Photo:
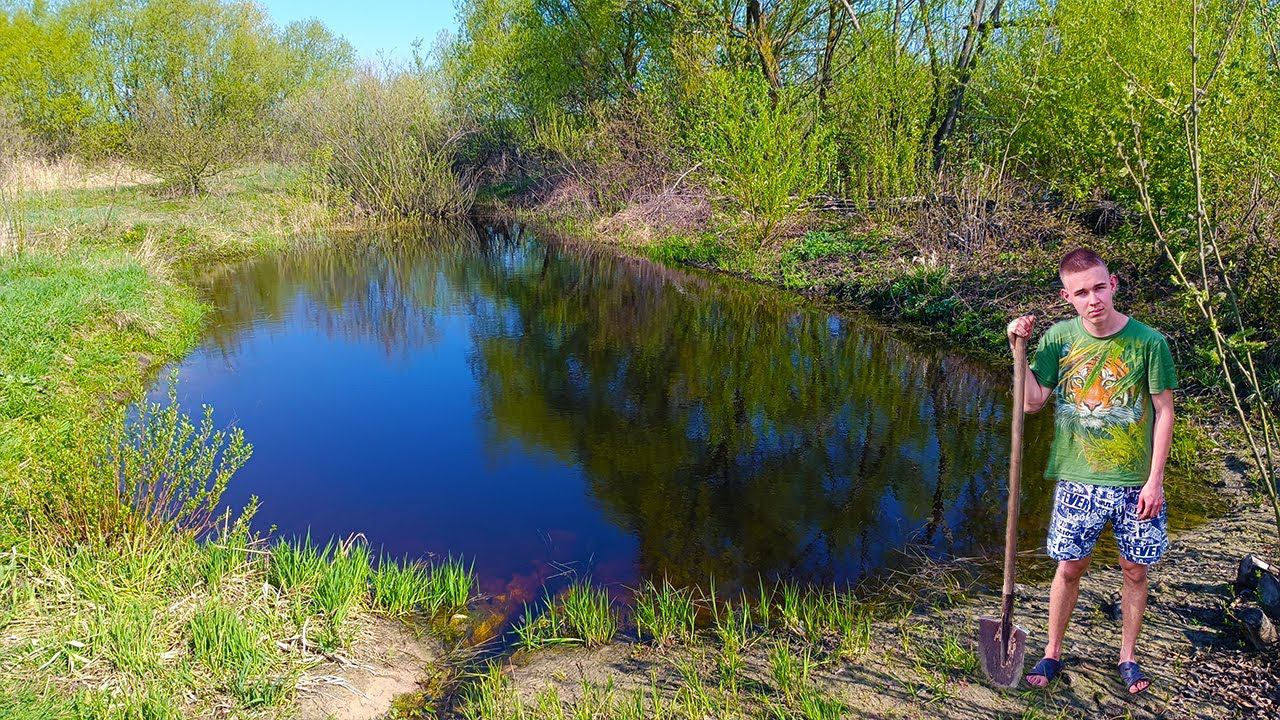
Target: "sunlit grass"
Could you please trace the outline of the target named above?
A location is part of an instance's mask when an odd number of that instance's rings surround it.
[[[443,561],[432,565],[428,579],[428,608],[430,612],[451,612],[465,608],[472,596],[475,585],[474,567],[464,563],[462,559],[450,557]]]
[[[236,696],[249,708],[278,702],[286,691],[286,684],[272,675],[279,661],[270,637],[257,620],[239,616],[233,608],[212,601],[196,613],[190,621],[191,655],[216,677],[222,679],[227,690]]]
[[[938,672],[966,677],[976,676],[979,666],[979,660],[973,647],[952,630],[944,630],[940,639],[933,641],[925,641],[918,645],[917,656],[920,663],[925,668]]]
[[[312,598],[316,608],[335,624],[341,624],[347,619],[351,612],[365,597],[368,589],[371,555],[367,545],[358,542],[345,546],[333,545],[321,569]]]
[[[550,602],[542,613],[537,614],[527,605],[524,611],[522,622],[514,628],[518,647],[529,650],[555,645],[579,644],[589,646],[595,646],[607,643],[613,639],[618,630],[618,619],[606,590],[594,587],[588,581],[577,581],[558,598]]]
[[[604,589],[594,587],[585,582],[573,584],[563,597],[563,616],[567,630],[587,646],[601,645],[612,640],[618,630],[618,622],[608,594]]]
[[[372,604],[379,610],[391,616],[404,616],[429,606],[432,586],[430,572],[421,563],[413,562],[398,563],[394,561],[383,559],[378,565],[371,578],[372,590]]]
[[[659,585],[649,580],[637,591],[634,602],[634,617],[640,636],[649,638],[659,647],[675,642],[691,642],[695,639],[698,608],[692,588],[675,588],[665,577]]]
[[[118,670],[138,679],[144,679],[157,669],[163,648],[160,644],[154,616],[159,610],[134,601],[124,601],[101,620],[104,641],[101,651],[108,657]]]

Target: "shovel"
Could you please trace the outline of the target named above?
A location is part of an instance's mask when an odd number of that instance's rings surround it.
[[[1026,360],[1026,337],[1016,336],[1014,346],[1014,369],[1012,435],[1010,459],[1001,618],[980,617],[979,622],[979,654],[983,670],[995,685],[1008,688],[1016,686],[1020,679],[1026,648],[1026,631],[1012,623],[1014,582],[1016,559],[1017,523],[1020,499],[1021,454],[1024,424],[1024,407]]]

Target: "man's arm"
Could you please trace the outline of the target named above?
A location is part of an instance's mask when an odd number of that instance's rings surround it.
[[[1052,391],[1042,386],[1031,370],[1029,360],[1026,360],[1024,369],[1026,381],[1024,396],[1024,413],[1034,413],[1040,410],[1045,404]],[[1007,328],[1007,334],[1012,350],[1015,337],[1020,336],[1028,340],[1035,323],[1035,315],[1025,315],[1010,322]]]
[[[1044,387],[1039,384],[1038,380],[1029,367],[1025,370],[1026,374],[1026,380],[1024,398],[1024,412],[1029,413],[1035,413],[1043,408],[1052,393],[1052,390]]]
[[[1171,444],[1175,416],[1172,390],[1167,389],[1151,397],[1155,413],[1154,421],[1151,466],[1149,476],[1140,493],[1137,510],[1139,519],[1150,519],[1158,516],[1164,499],[1163,485],[1165,469]]]

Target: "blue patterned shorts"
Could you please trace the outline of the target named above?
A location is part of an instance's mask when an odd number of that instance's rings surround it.
[[[1138,520],[1137,505],[1141,488],[1103,486],[1059,479],[1055,490],[1053,512],[1048,531],[1047,550],[1049,555],[1058,561],[1082,559],[1090,555],[1105,525],[1110,521],[1121,556],[1133,563],[1148,565],[1157,562],[1169,547],[1167,528],[1167,503],[1162,506],[1158,516],[1149,520]]]

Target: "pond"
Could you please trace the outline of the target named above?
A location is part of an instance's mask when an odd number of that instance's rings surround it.
[[[992,368],[894,333],[864,318],[833,314],[800,297],[719,275],[676,269],[574,243],[541,239],[518,226],[503,225],[329,242],[218,268],[198,282],[214,311],[202,345],[180,364],[179,399],[190,413],[209,403],[218,424],[242,427],[255,452],[224,498],[235,507],[259,496],[258,528],[320,541],[361,532],[375,550],[396,557],[462,556],[473,561],[482,592],[513,603],[534,598],[546,582],[574,574],[621,587],[651,576],[685,584],[754,585],[760,577],[843,585],[904,561],[909,547],[939,558],[993,552],[1002,544],[1009,441],[1009,370]],[[1028,418],[1023,535],[1026,549],[1042,543],[1050,492],[1040,475],[1051,429],[1046,416]]]

